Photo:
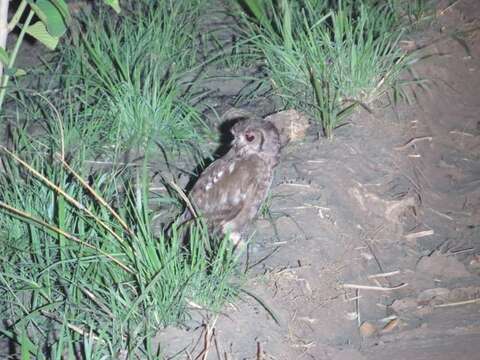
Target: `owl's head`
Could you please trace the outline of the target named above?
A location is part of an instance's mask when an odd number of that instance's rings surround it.
[[[232,145],[236,152],[243,155],[256,154],[262,157],[266,160],[271,161],[275,164],[277,163],[280,151],[280,138],[278,130],[271,122],[258,120],[244,120],[236,123],[233,127],[231,131],[234,137]]]

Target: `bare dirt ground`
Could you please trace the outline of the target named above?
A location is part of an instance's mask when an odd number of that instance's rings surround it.
[[[479,234],[480,162],[480,31],[464,32],[479,25],[480,7],[478,0],[460,0],[448,9],[439,2],[438,18],[430,29],[415,35],[414,40],[404,45],[425,48],[424,53],[434,55],[415,65],[417,74],[432,81],[428,91],[419,93],[418,105],[375,110],[374,114],[358,113],[349,125],[338,130],[334,141],[316,140],[314,132],[302,142],[289,145],[284,151],[273,188],[270,203],[272,219],[260,219],[256,222],[255,243],[250,247],[249,260],[250,270],[247,290],[263,302],[265,306],[246,294],[236,303],[226,307],[217,318],[199,316],[184,329],[164,329],[159,337],[168,358],[237,359],[321,359],[329,360],[368,359],[480,359],[480,244]],[[227,82],[216,85],[219,94],[227,98],[237,85]],[[258,102],[249,107],[260,114],[267,114],[272,110]],[[265,307],[278,318],[276,323]]]
[[[424,53],[434,55],[415,65],[416,73],[432,81],[428,92],[418,92],[418,105],[382,109],[378,105],[373,115],[362,112],[354,115],[350,125],[338,129],[334,141],[318,140],[314,128],[304,141],[291,144],[285,148],[275,179],[269,204],[271,217],[256,220],[254,242],[249,249],[247,291],[257,299],[245,293],[239,301],[226,307],[221,314],[213,318],[200,311],[194,311],[192,320],[184,328],[168,328],[160,332],[159,339],[167,359],[278,360],[307,359],[330,360],[449,360],[480,360],[480,115],[480,31],[466,31],[480,26],[480,2],[476,0],[460,0],[447,8],[440,0],[438,18],[431,28],[417,34],[405,46],[424,48]],[[234,105],[230,103],[244,84],[238,80],[216,80],[206,84],[217,96],[211,104],[220,113]],[[259,115],[269,115],[275,108],[261,99],[247,108]]]

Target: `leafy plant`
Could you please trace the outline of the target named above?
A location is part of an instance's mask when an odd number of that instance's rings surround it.
[[[146,346],[154,336],[159,326],[181,323],[187,319],[191,305],[216,312],[226,302],[236,295],[239,286],[232,282],[237,257],[229,241],[211,242],[205,226],[199,220],[189,228],[189,244],[184,244],[183,231],[174,224],[168,233],[164,231],[154,234],[151,224],[152,215],[148,203],[148,184],[145,177],[134,187],[128,186],[128,178],[124,184],[125,194],[117,190],[120,180],[107,174],[94,176],[89,183],[72,168],[83,169],[82,164],[75,161],[67,163],[61,152],[45,158],[25,149],[22,157],[1,146],[4,172],[0,173],[0,228],[2,260],[0,264],[0,308],[9,325],[1,329],[2,333],[18,344],[25,357],[46,358],[45,348],[52,358],[79,353],[90,354],[86,358],[117,358],[120,352],[147,358],[155,352]],[[113,207],[116,198],[121,198],[117,207]]]
[[[308,0],[300,2],[291,2],[287,0],[258,2],[252,1],[243,5],[256,3],[258,7],[255,11],[250,7],[250,12],[254,17],[244,13],[243,17],[247,35],[264,58],[267,75],[263,81],[265,85],[271,83],[274,92],[282,98],[285,106],[295,106],[306,110],[321,123],[325,136],[332,137],[334,129],[343,123],[346,117],[358,104],[366,108],[372,102],[393,90],[396,95],[402,95],[402,83],[401,76],[414,60],[414,55],[406,53],[398,46],[404,32],[390,6],[368,1],[338,1],[335,6],[330,6],[330,1]],[[260,16],[258,8],[263,9]]]
[[[51,50],[55,49],[61,36],[65,33],[70,22],[71,18],[68,7],[64,0],[22,0],[8,23],[8,16],[9,0],[0,0],[0,91],[0,110],[1,110],[9,81],[11,77],[24,75],[25,71],[14,67],[17,55],[24,38],[27,34],[43,44]],[[6,47],[8,34],[12,32],[16,27],[19,27],[20,32],[12,50],[7,51]],[[104,2],[112,7],[118,12],[120,12],[120,8],[117,0],[104,0]],[[35,15],[38,19],[35,23],[31,23]],[[24,19],[23,24],[19,23]]]
[[[146,152],[153,145],[160,145],[165,152],[197,152],[205,137],[209,135],[209,128],[203,123],[201,115],[191,104],[190,84],[184,80],[195,65],[196,57],[196,44],[192,34],[196,27],[195,19],[199,10],[199,3],[194,1],[160,2],[139,1],[125,6],[125,16],[113,17],[101,10],[81,20],[84,31],[79,43],[64,44],[58,60],[64,71],[59,80],[60,86],[81,113],[94,107],[103,127],[102,133],[106,135],[105,143],[120,151],[136,148]]]

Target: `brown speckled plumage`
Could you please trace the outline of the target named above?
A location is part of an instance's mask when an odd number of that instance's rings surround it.
[[[273,169],[277,165],[280,151],[280,143],[279,134],[274,125],[267,121],[255,120],[245,120],[237,123],[231,130],[234,137],[230,151],[206,168],[193,187],[189,195],[190,199],[198,211],[206,220],[212,231],[223,234],[229,233],[233,242],[237,244],[242,233],[256,215],[269,190],[273,176]],[[187,209],[187,218],[191,217]]]

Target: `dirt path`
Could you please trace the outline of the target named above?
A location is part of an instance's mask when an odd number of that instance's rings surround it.
[[[436,55],[417,65],[415,70],[423,77],[436,80],[427,93],[420,93],[419,106],[399,106],[396,110],[376,111],[374,115],[358,114],[350,126],[340,129],[334,142],[314,141],[313,137],[286,149],[277,173],[270,206],[273,222],[266,219],[257,220],[256,242],[250,249],[251,265],[266,257],[263,261],[252,268],[247,289],[260,299],[278,319],[277,324],[260,303],[247,295],[206,326],[201,317],[188,329],[167,329],[160,337],[168,354],[177,353],[186,347],[190,354],[201,353],[206,341],[210,346],[210,359],[453,359],[476,359],[480,357],[480,241],[479,236],[480,156],[480,32],[471,32],[461,42],[446,34],[478,25],[480,5],[476,0],[462,1],[440,15],[434,29],[419,36],[414,46],[427,46],[426,52]],[[259,107],[257,111],[269,112]]]

